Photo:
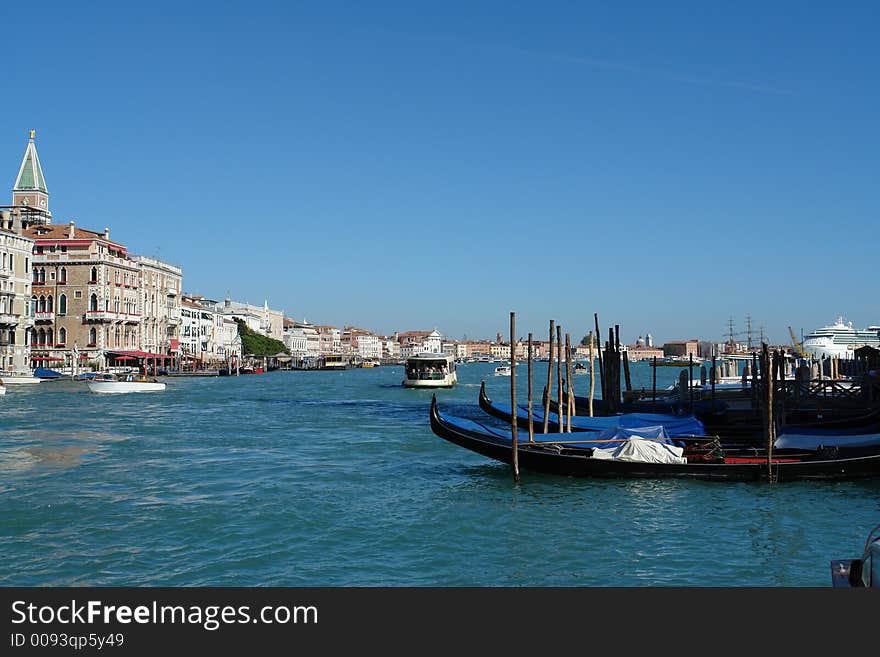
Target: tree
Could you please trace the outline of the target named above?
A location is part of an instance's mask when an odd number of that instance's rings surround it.
[[[257,356],[274,356],[280,353],[290,354],[289,349],[280,341],[258,333],[250,329],[244,321],[236,318],[235,320],[238,326],[238,333],[241,338],[243,354]]]

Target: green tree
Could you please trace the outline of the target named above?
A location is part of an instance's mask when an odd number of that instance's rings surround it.
[[[274,356],[280,353],[290,354],[289,349],[280,341],[258,333],[251,330],[243,320],[235,319],[238,326],[238,332],[242,342],[243,355],[264,356]]]

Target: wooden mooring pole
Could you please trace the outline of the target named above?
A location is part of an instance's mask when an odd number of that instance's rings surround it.
[[[597,345],[598,359],[600,382],[600,386],[603,400],[607,400],[608,398],[605,387],[605,378],[601,345],[602,336],[599,327],[598,313],[594,313],[595,328]]]
[[[767,444],[767,456],[768,482],[773,483],[772,455],[775,436],[773,401],[773,369],[767,344],[765,343],[762,347],[761,369],[764,388],[764,400],[764,431]]]
[[[588,335],[589,343],[589,370],[590,382],[588,404],[588,411],[589,417],[593,417],[593,402],[595,387],[594,349],[593,333],[591,330]]]
[[[528,366],[527,370],[528,378],[528,418],[529,442],[534,442],[533,408],[533,333],[528,333]]]
[[[516,398],[516,365],[515,336],[515,311],[510,311],[510,341],[511,383],[510,389],[511,407],[512,462],[513,469],[514,481],[518,483],[520,479],[518,460],[517,407]]]
[[[566,422],[566,432],[571,433],[571,418],[574,405],[574,397],[572,373],[572,350],[571,346],[570,333],[566,332],[565,337],[566,370],[567,384]]]
[[[557,324],[556,329],[557,363],[557,416],[558,432],[561,433],[564,431],[564,414],[562,402],[563,393],[562,388],[562,369],[563,351],[561,325]]]
[[[544,407],[543,433],[547,434],[548,428],[550,405],[550,401],[552,394],[552,375],[554,355],[554,334],[555,320],[551,319],[549,325],[549,353],[548,360],[547,383],[545,388]]]
[[[652,366],[653,364],[652,371],[652,412],[656,412],[656,403],[657,381],[657,358],[658,357],[654,356]]]

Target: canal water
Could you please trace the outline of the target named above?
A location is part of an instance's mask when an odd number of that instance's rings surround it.
[[[524,472],[521,485],[514,485],[509,468],[442,441],[429,430],[430,392],[401,388],[402,366],[332,372],[278,372],[240,377],[169,379],[166,392],[109,396],[90,394],[84,383],[56,381],[12,388],[0,400],[0,585],[301,586],[521,586],[830,586],[830,560],[858,556],[868,530],[880,521],[880,482],[753,484],[659,480],[586,480]],[[457,388],[437,392],[443,412],[482,418],[477,402],[480,381],[485,378],[490,396],[502,400],[509,392],[509,378],[493,376],[494,363],[461,365]],[[633,365],[634,386],[651,388],[651,369],[643,362]],[[657,368],[662,387],[679,375],[677,368]],[[588,376],[575,378],[579,395],[587,390]],[[525,399],[525,366],[520,366],[521,399]]]

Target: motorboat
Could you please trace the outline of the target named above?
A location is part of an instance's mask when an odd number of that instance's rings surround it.
[[[140,376],[132,373],[124,374],[101,373],[96,375],[93,379],[87,382],[90,391],[97,393],[120,393],[165,391],[166,383],[159,382],[156,378]]]
[[[32,373],[24,371],[18,371],[14,372],[10,371],[0,372],[0,380],[6,385],[31,384],[36,384],[40,383],[42,379],[32,375]]]
[[[574,364],[573,369],[573,375],[586,375],[589,371],[588,367],[582,363],[579,362]]]
[[[495,368],[494,373],[495,376],[511,376],[511,367],[507,365],[502,365]]]
[[[423,388],[452,387],[457,383],[456,365],[452,356],[441,353],[421,353],[407,358],[405,366],[405,377],[401,385],[410,388]]]

